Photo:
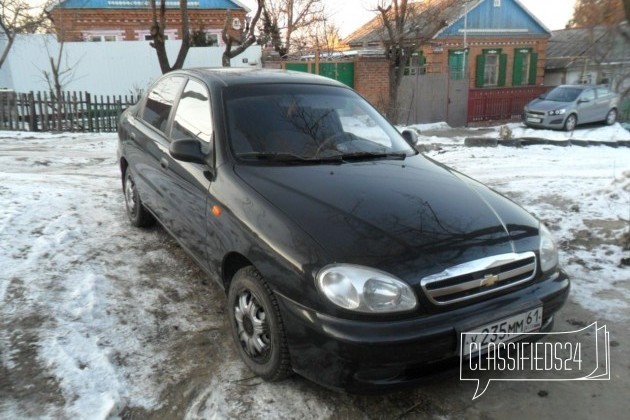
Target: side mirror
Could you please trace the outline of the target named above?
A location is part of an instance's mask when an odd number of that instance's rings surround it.
[[[403,137],[411,147],[415,149],[418,141],[418,137],[416,132],[412,130],[403,130],[402,135]]]
[[[578,103],[586,103],[590,102],[590,99],[584,98],[580,98],[579,100],[578,98]]]
[[[546,98],[546,94],[542,94],[538,96],[538,99],[544,100]]]
[[[170,145],[169,152],[173,158],[180,161],[196,163],[206,163],[207,154],[203,153],[201,141],[196,139],[181,139],[173,141]]]

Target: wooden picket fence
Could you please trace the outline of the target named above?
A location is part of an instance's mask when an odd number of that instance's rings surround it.
[[[117,130],[118,119],[122,111],[139,100],[139,96],[129,95],[112,96],[108,95],[93,95],[87,92],[62,92],[60,96],[52,92],[40,92],[18,93],[11,91],[0,91],[0,130],[59,132],[65,131],[76,132],[113,132]]]

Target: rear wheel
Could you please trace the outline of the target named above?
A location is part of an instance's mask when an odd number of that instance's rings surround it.
[[[284,329],[276,299],[269,287],[258,271],[252,265],[238,271],[231,282],[228,295],[228,302],[229,318],[233,337],[238,349],[240,357],[253,372],[262,378],[269,381],[276,381],[286,378],[290,373],[290,365],[289,356]]]
[[[148,212],[142,203],[136,187],[135,181],[130,170],[126,170],[123,179],[123,189],[125,198],[126,210],[129,219],[134,226],[139,227],[147,227],[155,223],[155,220],[152,214]]]
[[[577,124],[577,116],[574,114],[570,114],[567,118],[564,125],[564,130],[567,131],[573,131],[575,128]]]
[[[614,109],[609,110],[605,120],[606,125],[612,125],[616,122],[617,118],[617,110],[613,108]]]

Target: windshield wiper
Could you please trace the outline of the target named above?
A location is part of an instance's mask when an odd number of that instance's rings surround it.
[[[405,160],[408,155],[402,152],[392,152],[388,153],[380,152],[355,152],[353,153],[346,153],[339,156],[344,160],[350,160],[373,159],[388,159]]]
[[[338,155],[328,156],[321,158],[315,158],[307,157],[285,152],[249,152],[247,153],[243,153],[236,155],[240,158],[245,159],[253,159],[257,160],[278,162],[295,163],[310,163],[333,162],[342,162],[342,156]]]

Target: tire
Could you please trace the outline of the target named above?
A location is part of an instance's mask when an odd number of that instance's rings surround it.
[[[605,123],[607,125],[612,125],[616,122],[617,118],[617,110],[614,108],[610,110],[609,111],[606,116]]]
[[[291,372],[289,356],[284,328],[276,299],[268,285],[258,271],[252,265],[241,269],[236,273],[231,282],[228,295],[228,304],[229,318],[233,338],[241,358],[251,371],[265,380],[270,381],[279,381],[289,376]]]
[[[126,170],[123,179],[123,189],[125,200],[126,212],[132,225],[138,227],[147,227],[152,225],[155,223],[155,219],[152,214],[148,212],[142,203],[136,187],[136,185],[130,170]]]
[[[565,131],[573,131],[577,125],[577,116],[574,114],[570,114],[565,121],[564,128]]]

